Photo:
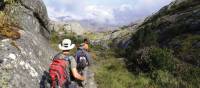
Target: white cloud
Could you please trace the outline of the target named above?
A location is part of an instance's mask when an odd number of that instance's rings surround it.
[[[86,18],[91,19],[96,19],[97,23],[98,22],[104,23],[108,21],[114,20],[113,11],[112,9],[104,7],[105,6],[101,6],[91,5],[93,6],[88,6],[85,8]]]
[[[70,17],[75,20],[90,19],[97,21],[95,22],[106,23],[123,24],[127,24],[131,22],[142,18],[146,16],[150,15],[154,12],[158,10],[165,5],[171,2],[173,0],[132,0],[118,1],[118,5],[116,2],[115,4],[115,0],[106,1],[106,0],[99,1],[91,0],[44,0],[47,6],[49,16],[52,18],[65,16]],[[105,4],[105,2],[109,2],[112,4]],[[121,2],[121,4],[119,4],[119,1]],[[92,3],[92,1],[94,2],[96,3]],[[129,2],[131,3],[127,3],[127,1]],[[104,4],[102,3],[103,1],[104,3]]]
[[[129,4],[122,4],[119,9],[121,11],[126,11],[128,9],[132,10],[133,8],[133,6]]]

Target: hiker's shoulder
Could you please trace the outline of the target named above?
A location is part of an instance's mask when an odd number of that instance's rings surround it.
[[[53,57],[56,58],[64,58],[64,55],[60,52],[58,53]]]
[[[69,60],[71,60],[75,59],[74,56],[70,55],[68,56]]]

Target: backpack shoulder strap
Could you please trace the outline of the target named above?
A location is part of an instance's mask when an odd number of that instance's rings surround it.
[[[60,58],[61,52],[60,52],[54,56],[53,59],[53,60],[56,59]]]
[[[66,61],[70,61],[72,58],[72,56],[67,56],[64,58]]]
[[[84,50],[81,50],[81,54],[79,55],[84,56],[85,56],[85,54]]]

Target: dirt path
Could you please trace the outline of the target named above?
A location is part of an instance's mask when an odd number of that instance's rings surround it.
[[[88,67],[86,68],[85,69],[85,73],[83,74],[87,74],[85,76],[86,78],[85,85],[86,83],[85,88],[97,88],[97,86],[94,78],[94,74],[91,70],[90,68],[92,67]]]
[[[86,76],[86,80],[83,82],[84,86],[85,87],[78,87],[79,88],[97,88],[97,85],[95,81],[94,75],[95,75],[93,71],[91,70],[95,67],[94,62],[91,58],[90,62],[90,66],[85,68],[83,72],[84,76],[85,78]],[[78,88],[76,87],[73,87],[73,85],[79,85],[75,83],[77,82],[73,82],[72,86],[68,87],[71,88]]]

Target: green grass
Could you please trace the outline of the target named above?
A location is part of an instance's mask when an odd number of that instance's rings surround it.
[[[114,53],[112,52],[114,51],[106,50],[99,50],[95,52],[96,56],[96,60],[95,58],[96,65],[94,69],[95,74],[95,78],[98,85],[98,88],[151,88],[154,86],[149,83],[151,83],[151,79],[147,77],[146,76],[146,75],[139,74],[141,75],[135,75],[128,71],[127,67],[126,69],[126,64],[121,60],[118,58],[116,58]],[[100,47],[95,47],[98,48]],[[96,51],[91,51],[94,52]],[[96,48],[95,50],[97,50]]]
[[[125,63],[122,59],[115,57],[119,55],[117,55],[111,50],[106,50],[102,48],[99,47],[101,46],[93,46],[92,49],[92,53],[95,54],[95,61],[96,63],[94,68],[93,66],[93,70],[95,73],[95,79],[98,85],[98,88],[199,88],[200,86],[199,84],[200,80],[200,70],[198,67],[194,67],[194,66],[183,62],[174,57],[171,50],[167,49],[157,48],[154,47],[150,48],[148,52],[146,52],[147,57],[141,58],[141,60],[137,59],[140,63],[141,64],[135,63],[133,63],[137,65],[135,66],[130,66],[127,68],[127,63]],[[130,68],[134,69],[137,66],[146,66],[150,70],[146,71],[142,71],[143,69],[137,71],[128,70],[128,68],[131,69]]]

